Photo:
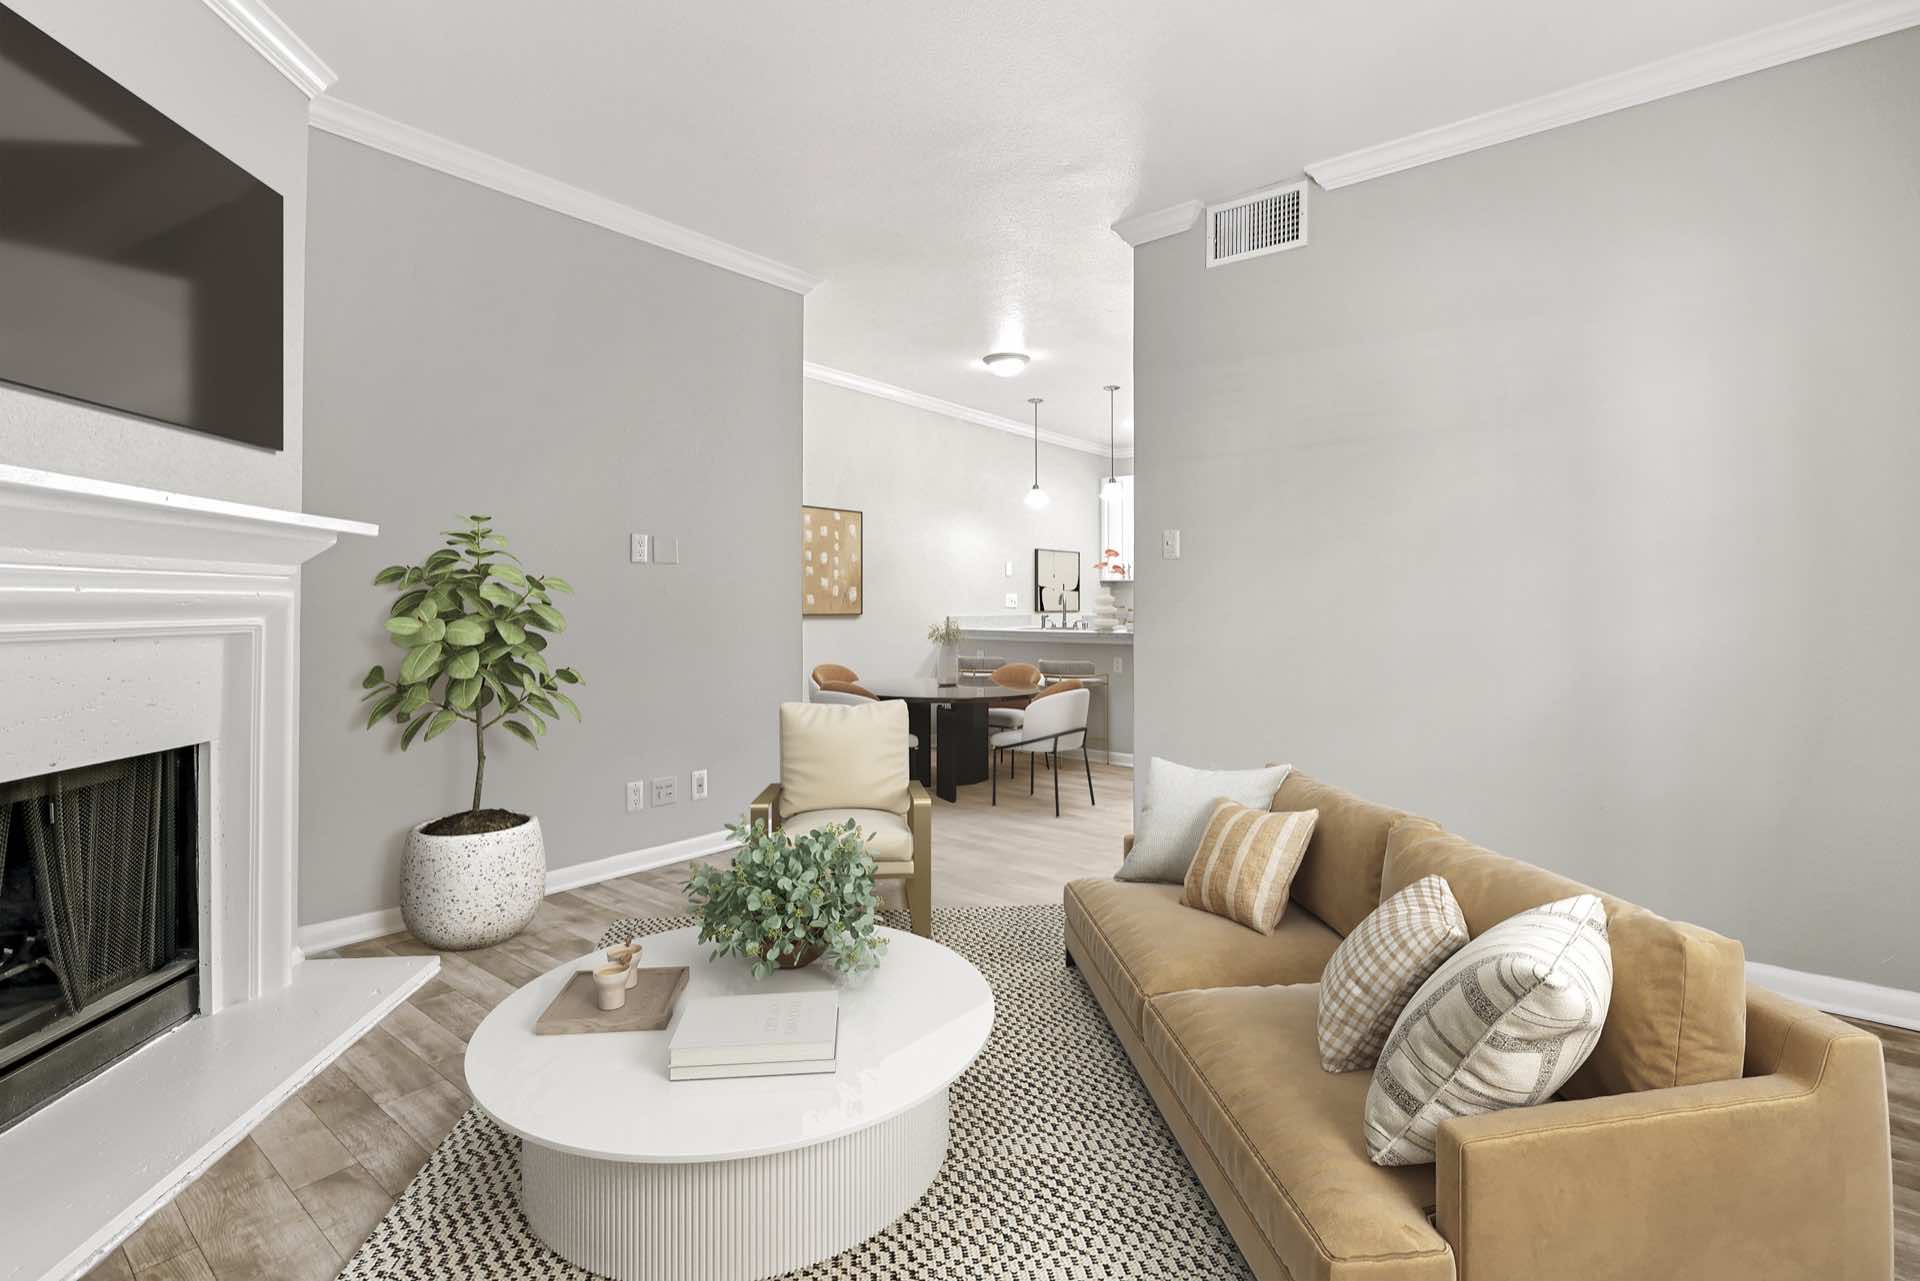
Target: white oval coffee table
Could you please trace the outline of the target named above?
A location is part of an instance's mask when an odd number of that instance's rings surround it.
[[[501,1127],[522,1138],[522,1206],[540,1240],[575,1265],[624,1281],[752,1281],[827,1259],[885,1228],[927,1189],[944,1159],[948,1141],[948,1087],[981,1052],[993,1023],[993,997],[981,974],[957,952],[912,934],[882,929],[889,949],[877,971],[843,980],[822,964],[756,981],[736,957],[710,962],[691,928],[643,937],[643,966],[688,965],[691,975],[669,1028],[664,1031],[536,1036],[531,1027],[572,973],[591,964],[598,953],[549,971],[497,1006],[471,1037],[464,1066],[474,1102]],[[839,989],[838,1070],[830,1074],[669,1082],[667,1042],[689,1002],[711,995]]]

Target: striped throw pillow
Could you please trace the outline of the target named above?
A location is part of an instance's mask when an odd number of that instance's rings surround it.
[[[1401,1011],[1437,968],[1469,941],[1468,926],[1445,878],[1431,874],[1410,884],[1378,906],[1340,945],[1326,967],[1320,982],[1317,1033],[1321,1064],[1328,1073],[1373,1069]]]
[[[1583,894],[1521,912],[1486,931],[1450,957],[1419,990],[1398,1019],[1375,1069],[1365,1104],[1366,1141],[1372,1162],[1384,1166],[1425,1164],[1434,1161],[1437,1129],[1445,1119],[1546,1102],[1588,1057],[1600,1037],[1610,1003],[1613,971],[1604,904],[1596,895]]]
[[[1252,808],[1224,799],[1217,802],[1187,871],[1182,897],[1182,903],[1229,919],[1268,935],[1276,929],[1287,904],[1290,884],[1298,869],[1318,817],[1318,811],[1280,812]]]

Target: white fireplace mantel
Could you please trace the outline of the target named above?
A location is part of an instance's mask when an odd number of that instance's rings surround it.
[[[435,971],[435,957],[296,962],[299,567],[344,536],[377,536],[374,525],[0,465],[0,781],[183,746],[200,748],[200,1013],[0,1135],[0,1206],[31,1231],[9,1237],[0,1279],[76,1276]],[[41,1177],[85,1157],[73,1180]]]

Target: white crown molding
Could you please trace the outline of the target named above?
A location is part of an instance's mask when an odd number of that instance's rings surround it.
[[[969,423],[1016,435],[1031,441],[1035,432],[1032,425],[874,379],[811,362],[803,362],[803,375],[809,380],[840,387]],[[1108,451],[1102,443],[1043,429],[1038,433],[1041,443],[1104,457]],[[1133,458],[1133,446],[1115,450],[1115,458]]]
[[[821,282],[813,275],[478,150],[329,96],[312,102],[309,121],[315,128],[629,237],[803,295]]]
[[[1152,241],[1182,233],[1195,224],[1203,212],[1203,202],[1196,200],[1190,200],[1166,208],[1138,215],[1112,224],[1111,229],[1130,245],[1136,248]]]
[[[310,98],[319,96],[334,84],[338,77],[328,64],[278,17],[262,0],[203,0],[209,8]]]
[[[1501,109],[1308,165],[1307,173],[1324,188],[1335,189],[1578,122],[1832,50],[1920,24],[1920,0],[1856,0],[1850,3]]]
[[[1860,981],[1793,970],[1757,962],[1747,962],[1746,971],[1750,983],[1832,1014],[1857,1018],[1888,1026],[1920,1030],[1920,993],[1871,984]]]

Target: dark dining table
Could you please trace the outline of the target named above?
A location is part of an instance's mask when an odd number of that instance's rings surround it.
[[[907,702],[910,728],[919,740],[912,752],[912,775],[946,802],[957,801],[957,787],[986,781],[989,773],[988,708],[995,703],[1019,700],[1040,692],[1041,685],[1026,689],[1002,686],[985,677],[963,677],[958,684],[941,684],[935,677],[906,677],[871,679],[862,676],[859,684],[879,698]]]

